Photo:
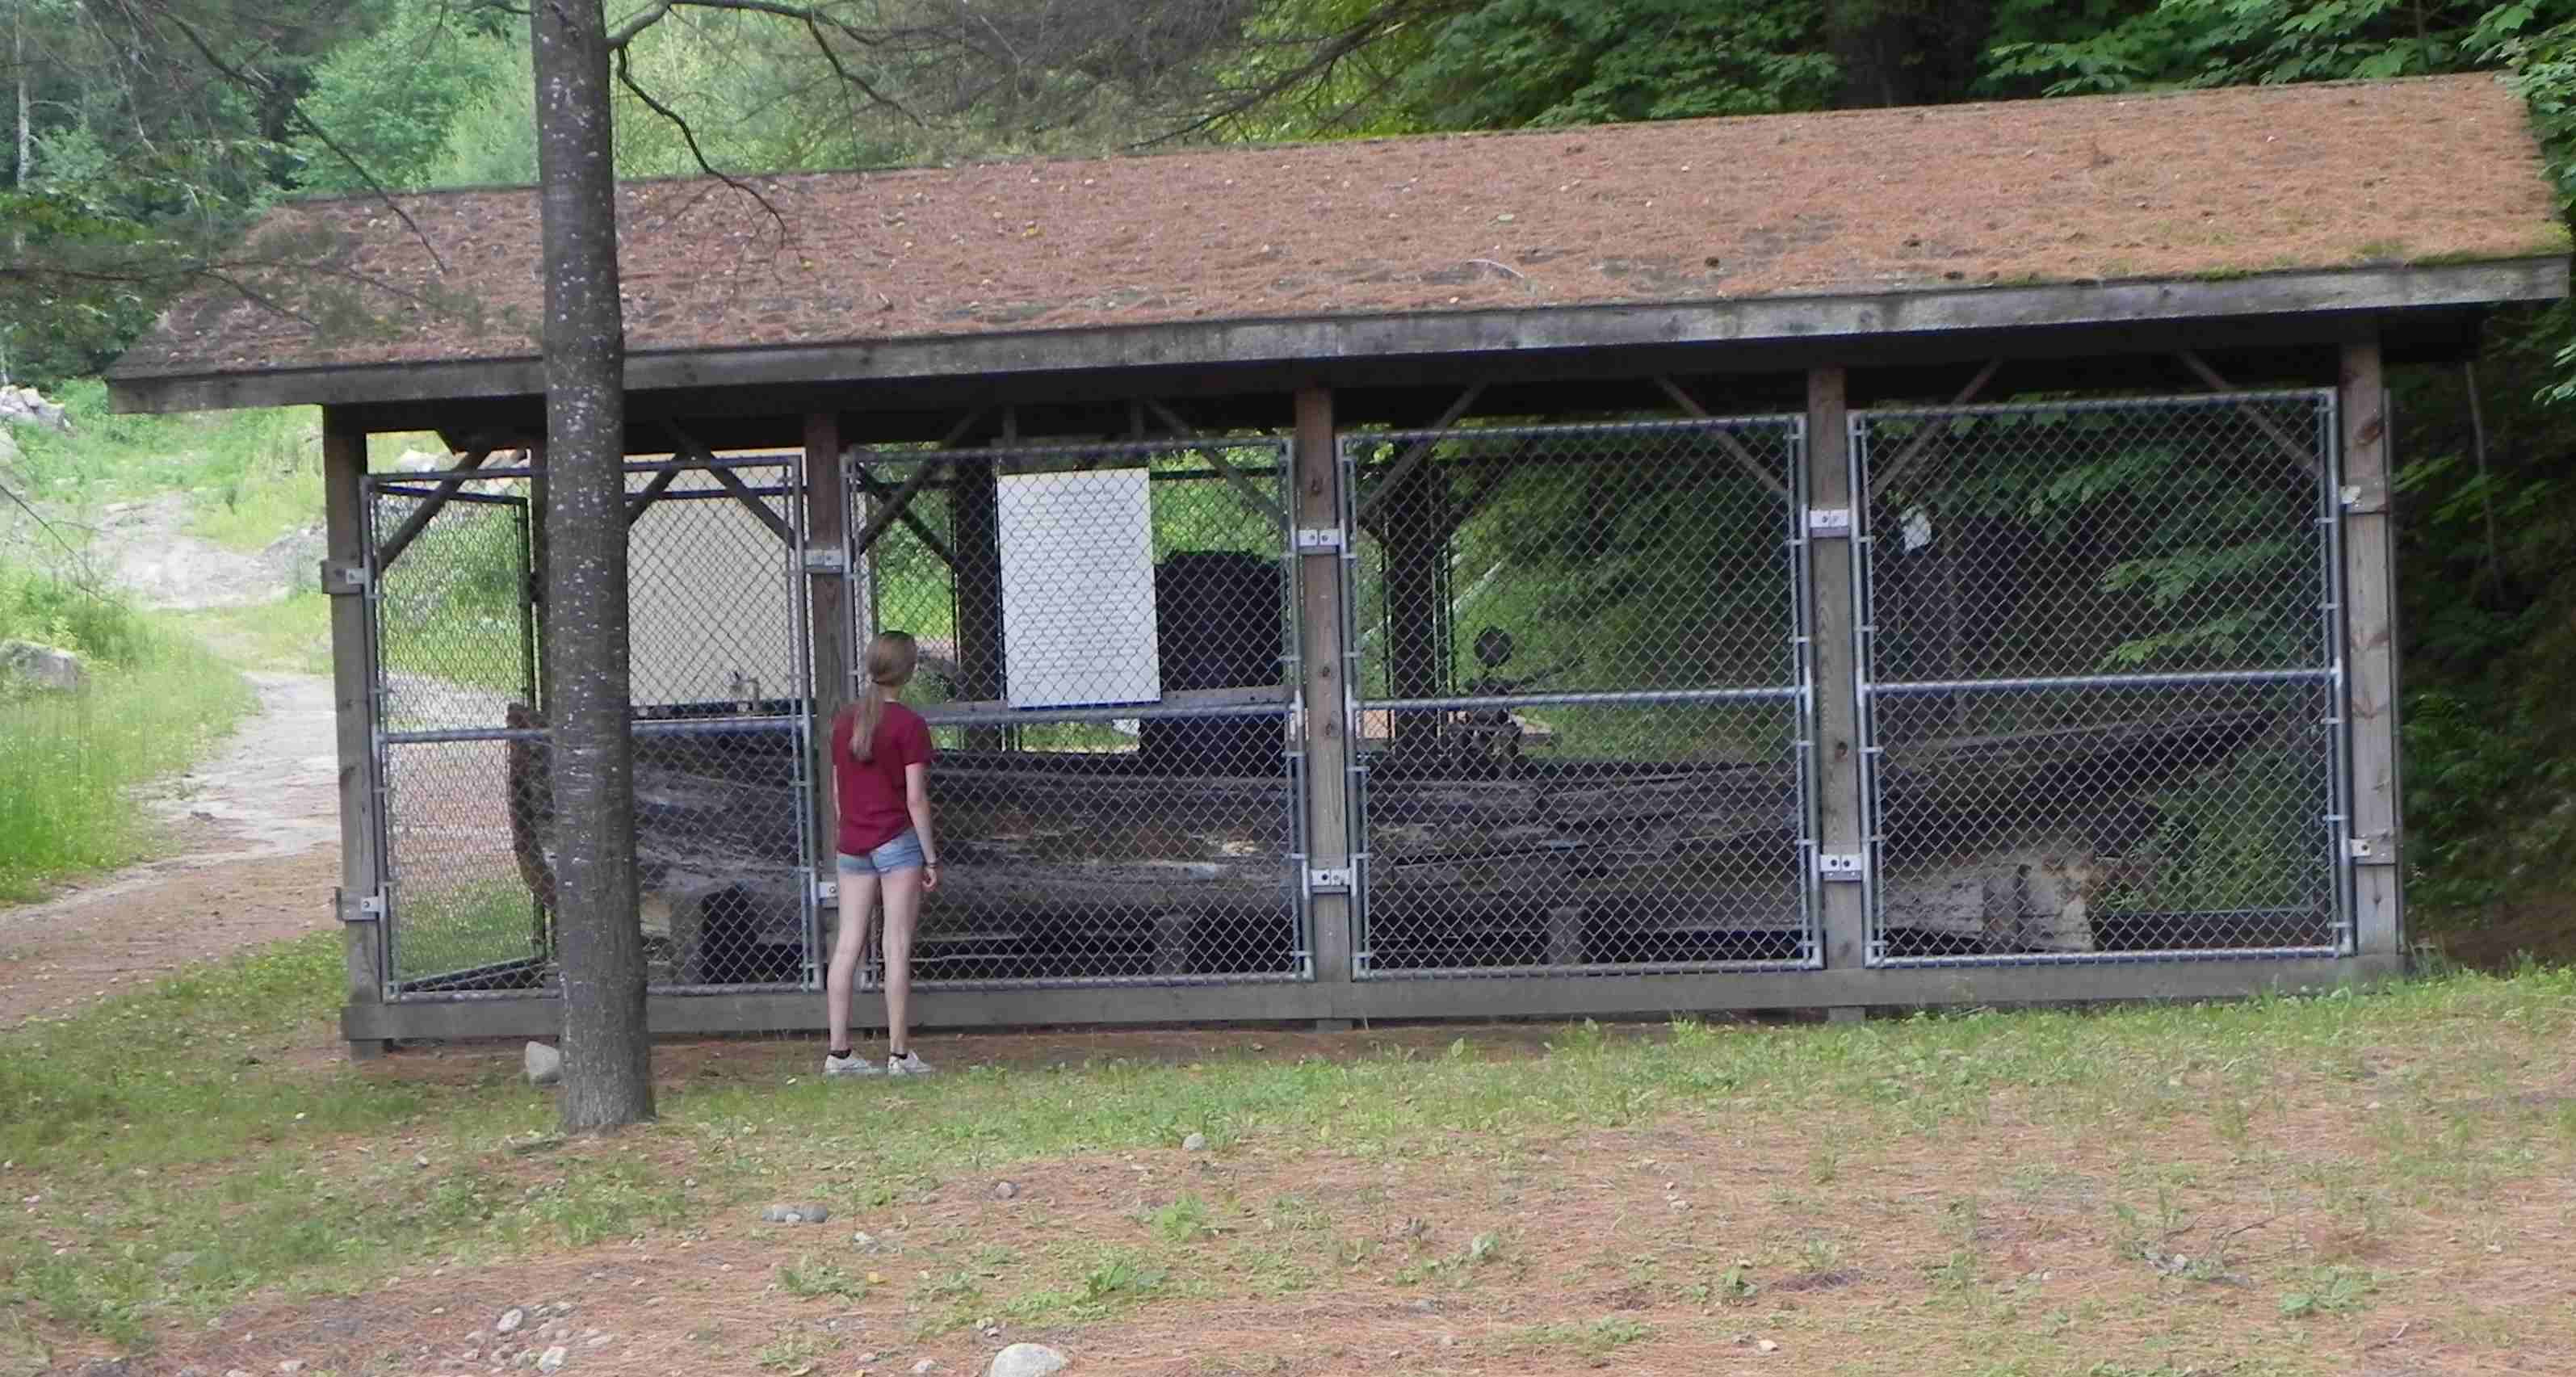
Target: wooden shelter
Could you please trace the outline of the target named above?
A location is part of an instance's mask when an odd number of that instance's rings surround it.
[[[2386,366],[2472,357],[2488,309],[2564,295],[2569,244],[2522,103],[2490,77],[2454,77],[777,177],[630,183],[620,197],[639,636],[639,805],[660,967],[651,1020],[667,1032],[814,1026],[829,818],[815,747],[871,626],[927,628],[955,881],[915,1017],[933,1025],[1551,1015],[2212,996],[2394,973],[2402,962]],[[339,693],[351,1043],[551,1031],[541,609],[519,595],[544,553],[536,195],[510,188],[292,203],[262,222],[229,289],[181,301],[110,375],[126,410],[322,405]],[[443,475],[368,474],[369,433],[436,430],[459,456]]]

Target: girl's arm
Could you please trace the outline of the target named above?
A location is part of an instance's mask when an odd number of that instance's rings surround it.
[[[913,763],[905,766],[906,803],[907,810],[925,857],[926,870],[924,885],[925,891],[937,887],[939,862],[927,792],[927,764]]]

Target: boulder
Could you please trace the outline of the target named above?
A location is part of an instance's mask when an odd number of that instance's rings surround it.
[[[67,692],[79,690],[87,684],[87,671],[79,656],[70,651],[31,642],[0,640],[0,675],[21,680],[43,690]]]

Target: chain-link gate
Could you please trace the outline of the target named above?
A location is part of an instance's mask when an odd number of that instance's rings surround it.
[[[908,700],[930,720],[940,757],[932,770],[939,849],[954,862],[925,902],[912,956],[915,983],[937,986],[1100,983],[1173,984],[1309,978],[1312,964],[1302,873],[1302,742],[1292,729],[1297,647],[1285,445],[1268,437],[960,450],[858,449],[847,456],[855,693],[863,646],[877,629],[912,632],[922,657]]]
[[[375,666],[378,849],[384,863],[383,968],[390,998],[533,988],[544,980],[553,949],[547,916],[530,881],[543,860],[526,846],[524,783],[537,693],[535,620],[530,594],[531,519],[528,477],[523,473],[382,475],[367,482],[369,627]]]
[[[1481,976],[1799,967],[1816,963],[1804,530],[1801,417],[1654,423],[1358,433],[1342,437],[1357,821],[1354,971],[1363,977]]]
[[[799,489],[795,461],[770,457],[625,466],[638,877],[650,982],[661,992],[808,987],[818,982],[811,878],[814,851]],[[552,983],[554,864],[550,737],[538,670],[547,612],[537,604],[526,469],[485,469],[369,480],[371,626],[378,672],[378,757],[388,996],[449,998],[543,987]]]
[[[1869,961],[1876,965],[2344,954],[2350,950],[2335,413],[2329,392],[1860,412],[1851,418],[1851,471],[1859,506],[1854,579],[1863,603],[1856,636],[1868,825]]]

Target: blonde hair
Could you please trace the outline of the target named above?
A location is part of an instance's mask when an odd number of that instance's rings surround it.
[[[848,741],[852,758],[863,763],[872,760],[873,734],[883,719],[885,706],[893,697],[892,691],[911,680],[918,663],[918,648],[914,636],[902,631],[886,631],[873,636],[861,661],[867,682],[857,702],[844,710],[852,722]]]

